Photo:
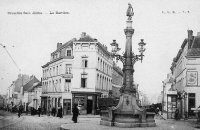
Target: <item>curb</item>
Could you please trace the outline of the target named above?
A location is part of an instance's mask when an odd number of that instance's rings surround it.
[[[21,117],[21,119],[17,121],[7,124],[1,127],[0,128],[1,129],[5,128],[11,125],[13,125],[25,119],[23,118],[25,117]]]

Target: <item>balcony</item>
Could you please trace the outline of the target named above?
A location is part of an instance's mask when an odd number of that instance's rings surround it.
[[[63,78],[68,78],[69,79],[73,78],[73,74],[69,73],[66,73],[61,75]]]

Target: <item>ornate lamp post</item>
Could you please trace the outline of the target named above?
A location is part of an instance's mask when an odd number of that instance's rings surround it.
[[[100,124],[103,125],[113,126],[124,127],[142,127],[155,126],[154,113],[150,113],[146,112],[146,110],[139,107],[137,103],[136,94],[136,86],[134,85],[133,76],[134,71],[133,66],[136,62],[136,61],[140,61],[142,62],[144,56],[143,53],[145,50],[144,46],[146,45],[146,44],[142,38],[141,42],[137,44],[140,46],[139,50],[140,54],[139,55],[135,55],[132,51],[132,36],[134,32],[134,30],[132,27],[132,17],[134,13],[131,4],[128,4],[129,6],[127,10],[126,15],[128,18],[126,22],[127,26],[124,30],[126,37],[125,53],[122,56],[117,53],[120,49],[118,43],[117,44],[115,39],[110,45],[112,46],[112,56],[116,58],[116,60],[121,60],[123,64],[123,85],[120,89],[121,94],[119,104],[115,107],[109,108],[109,110],[101,111],[101,119]]]

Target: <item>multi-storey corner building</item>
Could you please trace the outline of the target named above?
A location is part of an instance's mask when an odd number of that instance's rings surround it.
[[[83,32],[79,40],[73,39],[63,45],[60,43],[57,44],[57,49],[51,55],[51,61],[46,64],[42,66],[43,70],[43,77],[42,86],[43,84],[42,93],[42,107],[49,111],[53,108],[58,108],[56,107],[62,106],[63,108],[64,114],[71,114],[72,104],[77,103],[79,106],[81,113],[86,114],[92,113],[95,114],[98,106],[98,98],[103,97],[107,97],[109,92],[112,88],[112,60],[110,54],[107,49],[107,47],[103,45],[95,39],[91,38],[90,36]]]
[[[77,39],[73,39],[62,45],[62,43],[57,43],[57,47],[55,51],[51,53],[50,60],[50,62],[48,62],[44,65],[42,66],[43,70],[42,85],[42,90],[41,107],[47,112],[51,112],[52,108],[56,108],[62,105],[63,105],[64,114],[71,113],[71,101],[72,97],[71,90],[71,81],[73,77],[72,72],[72,64],[74,59],[73,52],[73,42]]]
[[[194,114],[193,110],[198,107],[200,106],[200,101],[197,99],[200,99],[200,79],[199,81],[200,73],[200,33],[197,34],[197,36],[193,36],[193,32],[192,30],[188,30],[188,38],[186,38],[183,42],[179,51],[177,55],[174,59],[171,68],[173,75],[175,79],[175,87],[177,90],[177,106],[179,109],[182,116],[182,117],[193,116]]]

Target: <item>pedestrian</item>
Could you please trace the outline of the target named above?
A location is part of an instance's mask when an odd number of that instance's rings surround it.
[[[21,115],[20,105],[19,107],[18,105],[18,117],[22,116]]]
[[[41,107],[39,105],[38,110],[38,114],[40,118],[41,111]]]
[[[61,105],[60,110],[60,118],[63,118],[63,110]]]
[[[22,113],[23,109],[23,107],[24,106],[20,105],[18,107],[18,117],[20,117]]]
[[[26,115],[28,115],[28,103],[26,106]]]
[[[58,109],[57,116],[58,117],[60,117],[60,107],[56,108]]]
[[[175,112],[175,120],[178,120],[179,118],[179,109],[177,108]]]
[[[52,109],[52,113],[55,118],[56,112],[56,108],[54,106]]]
[[[77,106],[79,105],[75,104],[74,105],[72,110],[73,114],[72,121],[73,119],[74,123],[77,123],[77,119],[79,114],[79,111]]]
[[[62,106],[60,107],[59,107],[57,115],[57,117],[63,118]]]
[[[159,108],[157,107],[155,111],[156,111],[156,115],[159,115]]]

